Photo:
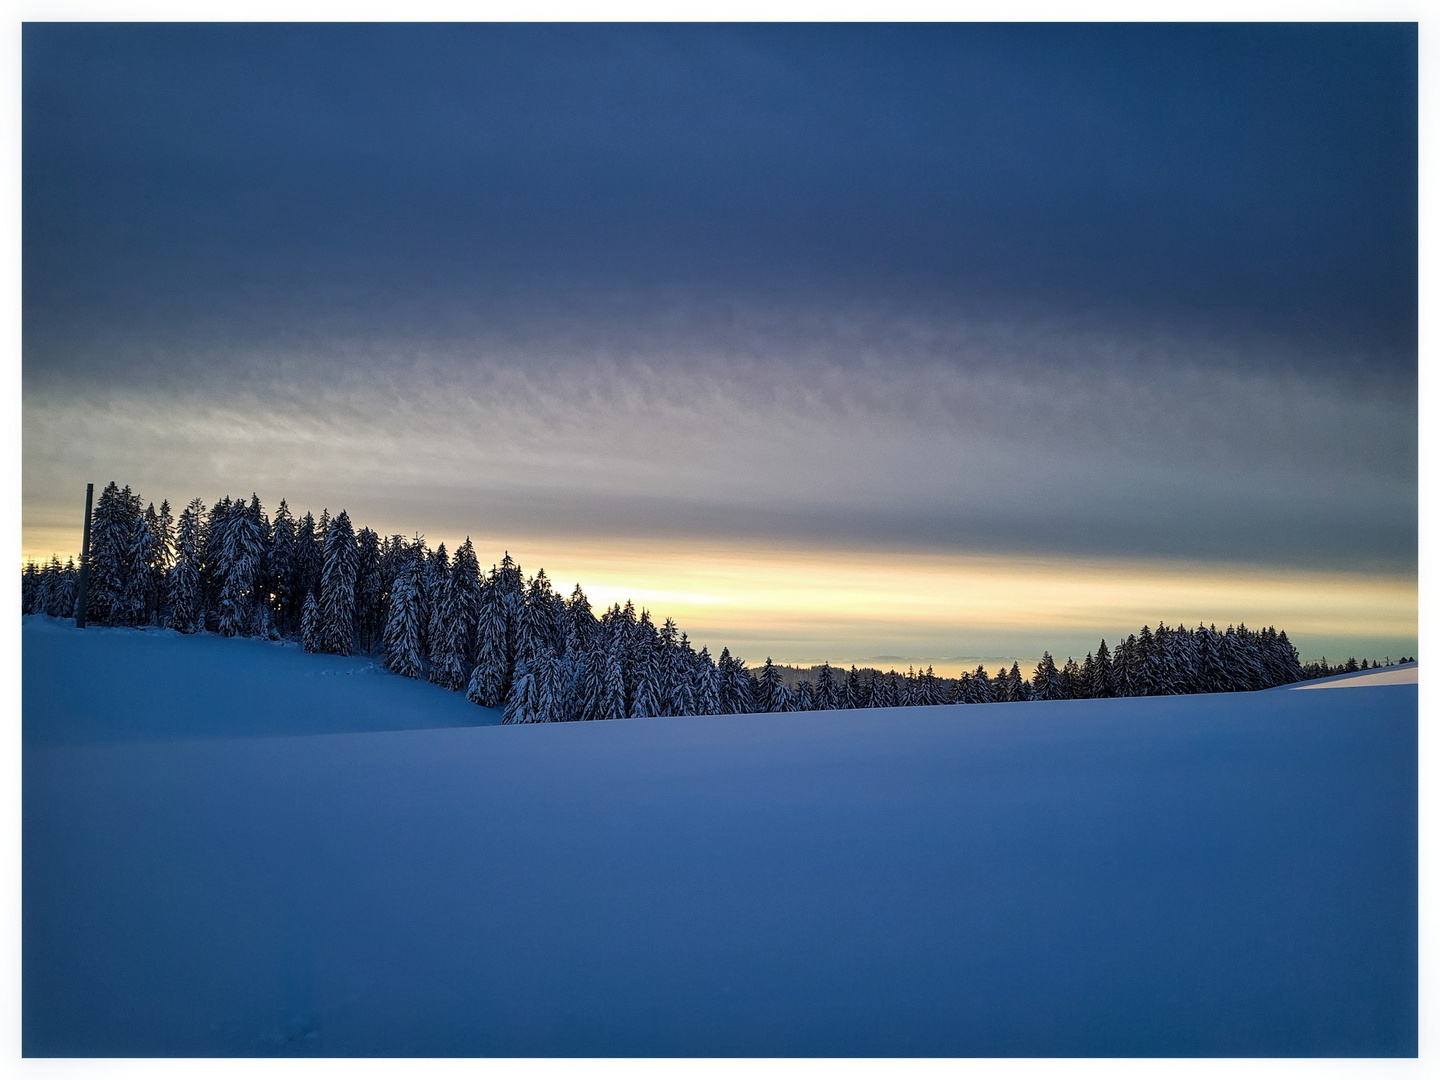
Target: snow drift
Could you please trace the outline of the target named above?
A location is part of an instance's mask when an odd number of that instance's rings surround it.
[[[1417,1049],[1417,697],[1415,685],[1362,686],[1343,694],[1260,693],[640,720],[527,727],[469,726],[494,716],[441,689],[291,646],[149,631],[85,630],[33,616],[24,620],[23,1042],[26,1055],[1412,1055]]]

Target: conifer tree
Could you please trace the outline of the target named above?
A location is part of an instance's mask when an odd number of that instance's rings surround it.
[[[813,688],[808,680],[801,679],[797,681],[796,689],[788,695],[786,703],[786,711],[796,712],[803,711],[811,711],[815,708]]]
[[[654,717],[662,715],[661,699],[654,666],[649,661],[639,664],[639,673],[636,679],[636,689],[630,712],[631,717]]]
[[[37,613],[37,594],[39,581],[37,567],[32,559],[26,562],[22,574],[22,614],[28,615]]]
[[[784,688],[780,675],[771,658],[768,655],[759,679],[759,695],[755,703],[757,711],[769,713],[781,711],[783,703],[782,695]]]
[[[58,555],[52,554],[51,560],[38,567],[33,562],[27,563],[26,574],[35,573],[35,587],[33,603],[24,605],[25,613],[49,615],[53,614],[54,598],[60,570]]]
[[[435,680],[442,665],[442,656],[448,637],[444,623],[444,597],[448,588],[450,573],[450,562],[446,546],[442,541],[427,559],[424,583],[424,604],[427,617],[425,632],[425,644],[431,680]]]
[[[503,724],[525,724],[538,722],[538,696],[535,677],[526,658],[523,657],[517,661],[510,691],[505,703]]]
[[[316,522],[312,514],[308,512],[299,520],[296,531],[294,558],[295,571],[293,599],[296,620],[302,619],[304,598],[312,593],[318,596],[321,592],[321,580],[323,565],[323,552]]]
[[[145,516],[137,513],[130,527],[124,591],[119,606],[116,621],[125,625],[138,626],[147,623],[148,601],[152,590],[150,561],[152,556],[153,536]],[[154,519],[152,505],[150,519]]]
[[[323,632],[319,606],[316,601],[314,593],[310,591],[307,595],[302,608],[301,631],[303,647],[307,653],[318,653],[323,651]]]
[[[1092,698],[1108,698],[1117,695],[1110,653],[1104,639],[1102,639],[1094,657],[1094,666],[1088,696]]]
[[[349,656],[354,648],[357,554],[354,535],[348,515],[343,509],[329,524],[325,535],[320,604],[322,651]]]
[[[726,646],[722,651],[717,667],[721,680],[720,684],[723,697],[723,712],[727,714],[739,714],[751,711],[750,693],[744,662],[732,656]]]
[[[865,685],[863,684],[857,667],[853,664],[847,675],[845,683],[843,708],[854,709],[867,707],[869,703]]]
[[[833,710],[840,707],[839,695],[833,671],[827,660],[820,667],[815,688],[815,695],[814,708],[822,710]]]
[[[976,669],[971,678],[971,690],[973,703],[980,704],[992,703],[996,699],[992,683],[982,664],[978,664]]]
[[[75,593],[78,579],[78,572],[74,564],[73,558],[67,558],[60,581],[53,614],[62,618],[74,618]]]
[[[892,670],[888,676],[877,672],[871,678],[869,690],[869,702],[871,708],[886,708],[899,707],[899,683],[898,674]]]
[[[602,705],[602,719],[620,719],[628,716],[630,703],[626,690],[627,681],[625,668],[626,656],[623,632],[617,627],[612,627],[608,637],[605,655],[604,680],[604,699]]]
[[[128,486],[123,492],[112,480],[103,490],[94,508],[91,527],[91,541],[87,598],[87,618],[98,623],[113,623],[123,617],[123,601],[130,563],[130,543],[133,519]]]
[[[1071,657],[1067,657],[1067,661],[1060,672],[1059,681],[1059,698],[1068,700],[1082,697],[1086,682],[1081,666]]]
[[[392,671],[409,678],[421,678],[424,674],[424,656],[422,644],[422,617],[423,566],[420,558],[413,558],[401,569],[390,599],[390,607],[385,634],[386,666]]]
[[[167,581],[170,626],[181,633],[193,633],[204,629],[202,599],[200,589],[200,579],[202,552],[202,525],[205,508],[202,500],[196,497],[181,513],[177,528],[175,548],[175,562]]]
[[[477,621],[477,658],[467,689],[467,697],[473,702],[488,707],[500,707],[505,702],[509,689],[513,659],[510,653],[508,606],[502,575],[492,569],[490,581],[481,593],[479,615]]]
[[[438,649],[431,649],[440,670],[431,674],[432,681],[452,690],[459,690],[465,687],[474,668],[476,627],[480,604],[480,581],[477,561],[469,538],[457,550],[451,565],[450,574],[443,596],[439,632],[444,635]]]
[[[276,624],[282,635],[293,633],[297,625],[298,611],[296,551],[296,524],[286,502],[283,498],[277,508],[272,524],[269,556],[270,576],[270,588],[274,595],[273,606]]]
[[[1060,674],[1048,649],[1043,654],[1032,679],[1032,691],[1034,700],[1044,701],[1058,699],[1060,695]]]
[[[567,655],[580,655],[590,650],[597,623],[590,604],[578,582],[565,605],[565,651]]]
[[[374,531],[368,528],[361,528],[356,534],[356,632],[359,650],[368,653],[383,648],[386,624],[385,589],[380,566],[380,538]]]

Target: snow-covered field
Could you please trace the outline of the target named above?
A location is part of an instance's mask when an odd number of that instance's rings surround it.
[[[629,721],[508,728],[458,696],[347,660],[261,642],[71,626],[34,616],[24,619],[23,1041],[27,1055],[383,1054],[388,1055],[1414,1055],[1417,1041],[1417,686],[1362,685],[1340,695],[1291,692]]]

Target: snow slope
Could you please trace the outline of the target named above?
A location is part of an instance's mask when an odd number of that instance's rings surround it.
[[[1290,689],[1353,688],[1380,685],[1418,684],[1418,662],[1411,662],[1405,664],[1338,675],[1291,685]]]
[[[78,742],[261,735],[297,735],[499,724],[502,712],[477,707],[459,695],[425,682],[397,677],[384,669],[377,658],[306,654],[298,644],[202,634],[187,637],[172,630],[93,627],[77,632],[72,621],[27,615],[22,636],[23,716],[26,742]]]
[[[69,627],[32,616],[24,624],[23,1042],[26,1055],[1414,1055],[1417,1041],[1417,687],[1365,686],[1343,694],[1256,694],[631,721],[529,727],[457,726],[483,713],[455,696],[381,672],[326,677],[349,662],[258,643]],[[117,688],[145,691],[145,709],[120,700]]]

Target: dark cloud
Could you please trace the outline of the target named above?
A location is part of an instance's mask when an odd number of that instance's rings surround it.
[[[314,320],[431,327],[461,316],[481,296],[518,319],[550,297],[685,283],[701,292],[749,290],[820,305],[899,297],[1091,316],[1106,312],[1342,338],[1366,347],[1369,364],[1412,364],[1416,297],[1416,39],[1414,26],[462,26],[187,26],[28,24],[24,36],[26,333],[35,366],[66,363],[46,342],[88,324],[94,334],[181,325],[223,335],[288,333]]]
[[[27,514],[96,469],[176,494],[259,487],[408,508],[416,527],[461,528],[472,509],[509,528],[807,538],[817,542],[1109,553],[1408,570],[1415,565],[1417,95],[1415,26],[397,26],[28,24],[24,31],[24,356]]]

